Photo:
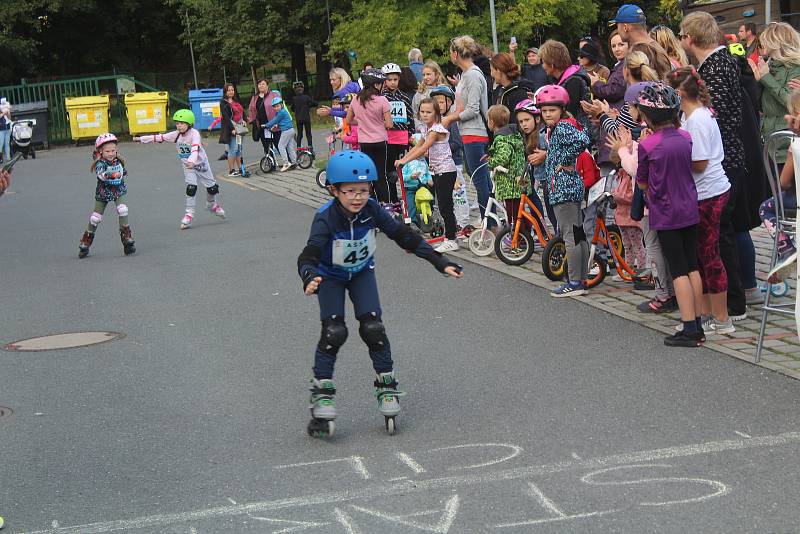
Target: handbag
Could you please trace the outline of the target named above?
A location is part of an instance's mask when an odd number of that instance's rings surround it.
[[[237,136],[241,136],[246,135],[249,131],[246,124],[243,120],[241,120],[237,122],[233,122],[234,129]]]

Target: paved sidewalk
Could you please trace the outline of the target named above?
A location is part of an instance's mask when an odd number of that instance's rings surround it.
[[[602,284],[584,296],[574,298],[592,306],[666,334],[674,333],[674,327],[679,321],[679,314],[642,314],[636,310],[636,305],[652,297],[652,291],[635,291],[628,283],[611,281],[612,271]],[[316,168],[305,170],[296,170],[283,173],[277,172],[265,175],[254,173],[250,178],[230,178],[218,176],[221,181],[233,183],[254,191],[263,190],[312,207],[318,207],[331,198],[315,182]],[[800,346],[794,318],[786,315],[771,314],[768,322],[761,360],[757,365],[800,380]],[[730,335],[711,335],[703,346],[753,364],[761,318],[761,308],[749,307],[747,319],[736,323],[737,331]],[[465,247],[451,255],[515,277],[536,286],[549,289],[556,285],[541,273],[541,258],[538,252],[522,267],[508,266],[493,256],[482,258],[474,255]],[[759,228],[752,232],[757,254],[757,268],[759,278],[764,278],[771,249],[772,241],[763,229]],[[787,297],[772,300],[775,302],[788,302],[795,297],[796,283],[793,277],[790,283],[791,289]],[[470,184],[469,199],[475,199],[475,193]]]

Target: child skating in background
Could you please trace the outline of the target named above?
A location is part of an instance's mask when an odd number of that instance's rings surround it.
[[[134,141],[145,143],[155,142],[160,143],[167,141],[176,144],[178,158],[182,165],[186,187],[185,213],[180,222],[180,229],[187,229],[191,227],[195,213],[197,187],[198,181],[206,188],[207,194],[206,206],[209,211],[221,219],[225,219],[225,212],[218,202],[219,187],[211,170],[207,155],[203,147],[200,133],[193,127],[195,120],[193,112],[186,109],[182,109],[175,112],[173,119],[177,130],[168,133],[133,137]]]
[[[637,184],[645,192],[649,215],[650,228],[655,229],[670,270],[683,326],[680,332],[663,339],[666,346],[698,347],[705,339],[699,314],[703,290],[697,259],[698,234],[697,227],[700,220],[695,182],[692,173],[692,143],[690,134],[676,127],[680,104],[680,98],[674,89],[659,81],[643,89],[639,95],[637,107],[653,133],[639,140],[638,155]]]
[[[536,95],[536,106],[541,110],[543,119],[547,126],[548,148],[545,161],[545,178],[549,195],[549,200],[553,207],[565,245],[568,262],[568,270],[569,280],[552,291],[552,297],[562,297],[582,295],[586,293],[585,284],[588,277],[588,267],[589,247],[584,230],[581,209],[584,193],[583,179],[576,169],[577,158],[589,146],[589,138],[578,123],[566,110],[570,96],[562,86],[548,85],[541,88]]]
[[[488,150],[488,165],[492,169],[495,186],[495,199],[503,201],[509,220],[509,225],[513,227],[516,222],[517,213],[519,209],[522,192],[527,188],[527,182],[522,182],[525,169],[525,154],[522,136],[517,132],[516,127],[509,126],[510,118],[510,113],[507,107],[500,105],[493,105],[488,110],[488,128],[494,132],[494,138]],[[524,228],[529,229],[528,221],[523,219]]]
[[[454,213],[458,227],[464,228],[470,224],[470,211],[466,183],[463,174],[463,145],[458,122],[454,121],[448,126],[450,150],[457,171],[456,182],[453,193]],[[439,85],[432,91],[430,96],[437,102],[442,118],[456,111],[455,94],[448,85]]]
[[[306,296],[318,293],[322,331],[315,353],[310,408],[312,418],[308,426],[309,435],[325,438],[333,433],[336,410],[333,398],[336,391],[333,380],[334,367],[338,351],[347,338],[348,332],[344,319],[346,291],[353,303],[360,336],[367,346],[376,376],[374,387],[380,413],[385,417],[387,431],[394,433],[395,418],[400,412],[397,386],[389,341],[383,324],[374,266],[377,228],[404,249],[428,261],[441,273],[460,278],[462,269],[446,257],[436,252],[418,235],[397,221],[371,197],[371,185],[378,179],[378,171],[373,161],[362,152],[344,151],[331,156],[327,166],[327,177],[333,199],[315,213],[308,242],[296,262]]]
[[[418,115],[425,140],[407,152],[405,156],[399,160],[395,161],[395,166],[400,166],[427,153],[431,173],[433,177],[438,207],[445,226],[445,240],[436,248],[437,252],[457,251],[460,247],[456,238],[457,228],[453,206],[453,192],[456,180],[457,170],[450,151],[450,147],[448,142],[449,132],[441,123],[441,116],[438,105],[432,98],[425,98],[420,104]]]
[[[111,133],[104,133],[97,138],[95,144],[94,160],[91,166],[91,170],[95,175],[97,179],[94,210],[90,217],[89,223],[79,243],[79,258],[87,257],[98,226],[102,220],[104,212],[109,202],[114,202],[119,216],[119,232],[125,256],[135,253],[135,243],[128,221],[128,207],[126,203],[127,187],[123,177],[127,174],[124,163],[117,153],[117,137]]]

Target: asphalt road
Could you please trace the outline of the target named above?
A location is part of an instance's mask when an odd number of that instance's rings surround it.
[[[328,442],[307,437],[308,380],[319,329],[317,301],[302,295],[294,264],[306,238],[313,210],[270,195],[221,182],[226,222],[199,211],[194,228],[180,232],[184,185],[172,145],[121,145],[128,167],[130,217],[138,253],[124,258],[110,208],[88,259],[77,259],[77,244],[92,207],[94,186],[88,147],[51,150],[18,165],[11,193],[0,198],[0,344],[53,333],[97,330],[123,332],[123,339],[83,348],[26,353],[0,351],[0,405],[14,411],[0,418],[0,509],[8,532],[89,533],[113,532],[200,533],[329,532],[333,533],[644,532],[792,532],[800,525],[798,457],[800,450],[800,383],[705,349],[666,349],[657,333],[567,299],[552,300],[542,289],[468,263],[462,280],[447,279],[381,237],[376,261],[384,314],[403,397],[398,435],[387,436],[373,398],[371,365],[350,314],[350,338],[338,357],[337,434]]]

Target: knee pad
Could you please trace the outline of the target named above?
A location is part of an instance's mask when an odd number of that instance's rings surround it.
[[[339,349],[345,342],[348,336],[348,332],[343,318],[334,316],[322,320],[322,325],[321,336],[318,345],[318,350],[327,354],[336,355]]]
[[[97,212],[93,212],[90,216],[90,223],[95,226],[99,225],[102,220],[102,216],[101,214]]]
[[[370,351],[379,351],[388,346],[388,339],[385,332],[385,328],[379,316],[375,313],[371,313],[358,318],[360,322],[359,333],[362,339],[368,347]]]
[[[196,195],[197,189],[197,185],[187,184],[186,189],[186,195],[190,197],[194,197]]]
[[[581,242],[586,241],[586,235],[583,226],[573,225],[574,239],[574,244],[578,246]]]
[[[219,192],[219,188],[218,184],[214,184],[213,186],[205,188],[207,189],[208,196],[209,195],[213,196],[218,194]]]
[[[118,215],[121,217],[127,216],[129,211],[127,205],[125,204],[121,204],[116,207],[117,209]]]

